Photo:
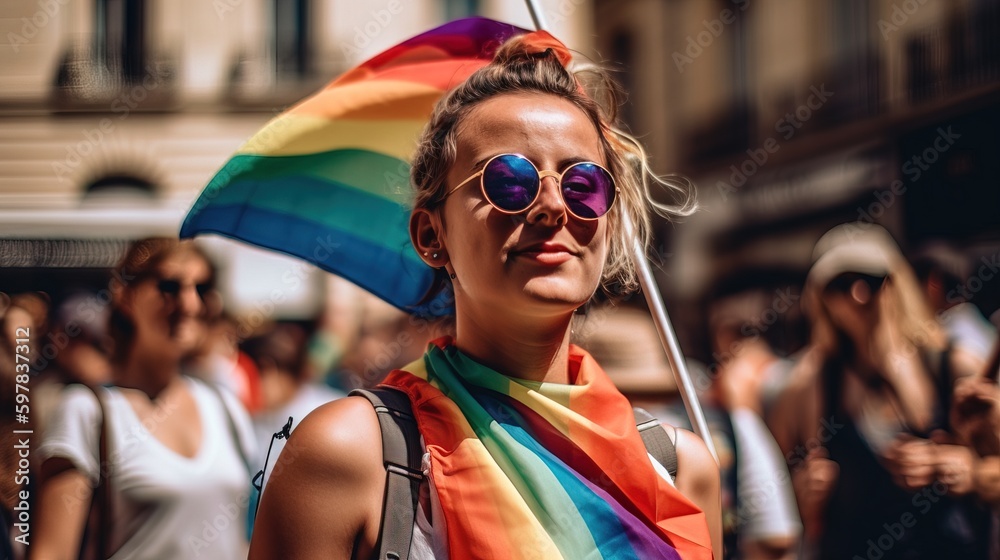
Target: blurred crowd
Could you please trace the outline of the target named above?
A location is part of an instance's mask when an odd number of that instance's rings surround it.
[[[961,252],[940,244],[905,257],[893,239],[880,227],[850,224],[830,230],[816,245],[809,274],[802,281],[768,270],[736,271],[720,280],[704,303],[705,349],[687,364],[703,404],[721,464],[726,558],[1000,558],[1000,352],[996,330],[958,289],[972,273]],[[136,243],[100,292],[0,294],[1,464],[4,474],[17,470],[12,429],[32,429],[34,446],[30,478],[24,486],[6,475],[0,482],[0,508],[6,528],[13,527],[19,491],[28,488],[34,501],[35,540],[85,532],[106,481],[103,458],[74,444],[74,437],[89,443],[102,432],[74,427],[84,417],[103,425],[91,391],[78,386],[118,388],[104,396],[104,424],[118,422],[115,400],[122,396],[145,431],[180,457],[198,459],[207,440],[219,447],[217,494],[205,496],[205,482],[178,494],[185,499],[239,504],[243,520],[254,505],[247,497],[250,478],[280,451],[282,427],[354,388],[374,385],[389,371],[420,357],[428,341],[448,332],[449,325],[413,319],[359,292],[331,299],[315,319],[255,321],[231,315],[214,285],[215,269],[210,259],[191,242],[145,240]],[[591,306],[574,330],[575,341],[592,353],[626,396],[667,423],[691,427],[649,314],[630,299]],[[153,542],[147,546],[182,546],[191,558],[210,548],[212,558],[244,556],[248,532],[237,521],[228,532],[185,509],[155,512],[118,502],[107,546],[129,543],[129,535],[148,525],[176,544]],[[77,508],[77,533],[45,525],[55,482],[84,489],[88,499]],[[16,424],[14,353],[30,352],[30,426]],[[30,328],[32,344],[16,351],[17,328]],[[140,460],[116,457],[112,467],[142,469]],[[158,420],[161,410],[185,412]],[[170,475],[156,479],[170,487]]]
[[[832,229],[815,244],[812,263],[804,279],[781,269],[739,270],[719,280],[704,302],[706,361],[687,360],[721,462],[726,558],[888,559],[893,558],[1000,558],[1000,387],[997,380],[1000,358],[996,329],[961,290],[974,271],[960,252],[942,243],[927,245],[907,257],[883,228],[850,223]],[[648,312],[619,307],[594,313],[580,338],[632,402],[670,423],[691,428]]]

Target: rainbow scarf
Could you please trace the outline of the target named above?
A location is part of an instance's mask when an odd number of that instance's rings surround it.
[[[448,292],[429,302],[423,299],[434,281],[434,270],[422,262],[411,245],[408,232],[410,209],[409,163],[418,139],[439,97],[490,61],[497,47],[507,39],[527,31],[482,17],[454,21],[396,45],[336,79],[322,90],[273,119],[238,150],[203,190],[182,224],[180,235],[183,239],[203,233],[215,233],[296,256],[350,280],[401,309],[417,315],[442,316],[453,312]],[[564,46],[544,31],[526,34],[527,43],[539,49],[551,47],[570,57]]]
[[[711,543],[704,514],[655,472],[634,423],[631,407],[585,350],[570,346],[570,385],[532,382],[508,377],[482,366],[460,352],[447,337],[433,342],[422,359],[391,373],[384,383],[407,392],[431,460],[431,474],[444,514],[450,555],[454,558],[553,559],[712,559]]]

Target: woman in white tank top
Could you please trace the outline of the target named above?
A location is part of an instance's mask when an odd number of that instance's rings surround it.
[[[247,452],[253,453],[252,431],[245,411],[235,399],[181,373],[181,360],[202,334],[206,298],[213,287],[214,271],[207,257],[191,243],[167,239],[148,239],[132,245],[110,284],[113,297],[111,329],[115,341],[113,385],[92,390],[79,386],[67,388],[38,454],[41,462],[36,532],[30,556],[35,559],[76,557],[81,548],[88,519],[111,511],[102,536],[91,530],[86,537],[89,545],[104,537],[107,558],[245,558],[247,538],[246,513],[249,495]],[[110,508],[90,508],[101,476],[110,488]],[[106,430],[106,461],[100,465],[99,442],[102,425]]]

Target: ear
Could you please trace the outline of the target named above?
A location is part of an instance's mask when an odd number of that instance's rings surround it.
[[[430,266],[438,269],[448,262],[447,254],[441,239],[441,234],[443,227],[438,213],[424,208],[413,209],[410,219],[409,230],[411,241],[421,259]]]

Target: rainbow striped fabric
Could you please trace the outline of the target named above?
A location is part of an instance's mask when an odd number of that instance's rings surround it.
[[[501,42],[526,30],[484,18],[471,18],[452,22],[400,43],[349,71],[318,92],[275,118],[241,147],[203,190],[181,227],[180,235],[183,239],[203,233],[216,233],[305,259],[322,268],[346,278],[405,311],[424,316],[442,316],[453,312],[449,293],[431,301],[422,301],[434,278],[434,271],[419,259],[407,235],[410,210],[409,163],[418,138],[438,98],[488,62]],[[545,32],[536,32],[541,41],[554,40]]]
[[[655,472],[635,425],[630,405],[586,351],[571,345],[570,385],[539,383],[507,377],[479,364],[463,354],[445,337],[431,344],[423,359],[391,373],[384,383],[407,392],[431,461],[431,476],[444,513],[449,553],[452,558],[555,559],[712,559],[711,542],[704,514]]]

